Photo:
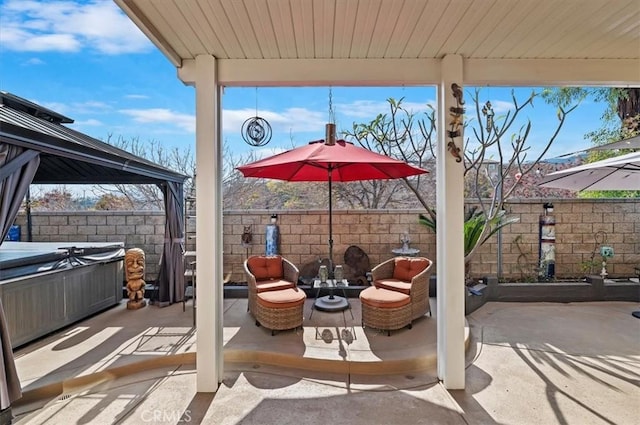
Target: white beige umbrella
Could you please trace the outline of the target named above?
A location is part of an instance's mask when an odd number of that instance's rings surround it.
[[[628,149],[640,149],[640,135],[632,137],[626,139],[589,148],[587,151],[602,150]]]
[[[548,174],[539,186],[578,190],[640,190],[640,151],[574,167]],[[640,318],[640,310],[631,312],[634,317]]]
[[[640,190],[640,151],[627,154],[554,172],[547,175],[540,184],[541,187],[558,188],[580,191],[587,190]]]

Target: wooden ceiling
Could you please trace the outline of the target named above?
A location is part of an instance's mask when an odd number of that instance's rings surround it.
[[[577,63],[630,67],[631,80],[640,81],[640,0],[307,0],[114,0],[177,68],[200,54],[214,55],[218,60],[284,60],[288,63],[295,60],[438,60],[450,53],[471,60],[568,60],[590,61]]]

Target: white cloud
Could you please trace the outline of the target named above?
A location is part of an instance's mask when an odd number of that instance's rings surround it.
[[[253,156],[253,160],[257,160],[269,157],[286,151],[286,149],[282,148],[278,148],[274,147],[272,148],[262,147],[264,148],[259,148],[252,151]]]
[[[103,113],[112,109],[110,105],[104,102],[98,101],[74,102],[67,104],[68,103],[52,102],[42,102],[34,101],[34,102],[54,111],[72,118],[76,115],[83,114],[88,114]]]
[[[80,127],[81,127],[90,126],[88,127],[102,126],[105,124],[104,123],[96,119],[91,118],[86,120],[80,121],[75,121],[74,124]]]
[[[121,113],[131,117],[135,122],[147,124],[158,123],[165,125],[172,125],[182,129],[184,131],[191,133],[195,133],[195,117],[192,115],[180,113],[163,108],[154,108],[150,109],[123,109],[118,111]]]
[[[36,65],[34,66],[43,65],[46,63],[44,61],[38,58],[31,58],[24,62],[23,61],[23,65],[27,66]]]
[[[515,109],[515,107],[513,103],[509,101],[496,100],[492,100],[491,103],[493,109],[496,114],[504,114],[509,111]]]
[[[350,119],[365,119],[372,120],[379,114],[390,114],[390,104],[386,101],[357,100],[349,103],[342,103],[336,104],[336,112],[337,112]],[[430,104],[435,107],[435,101],[430,100],[430,101],[422,103],[414,102],[402,102],[400,106],[411,113],[418,114],[428,110],[427,104]]]
[[[31,100],[35,103],[44,106],[44,107],[63,115],[66,115],[70,113],[71,109],[67,104],[56,102],[39,102],[36,100]]]
[[[313,132],[318,131],[322,132],[327,119],[324,113],[313,111],[303,108],[296,107],[286,109],[282,112],[268,111],[258,111],[258,116],[268,121],[271,126],[274,133],[301,132]],[[256,113],[255,109],[246,108],[234,110],[223,110],[223,130],[240,132],[243,124],[248,119],[254,117]]]
[[[121,11],[112,1],[96,0],[88,2],[65,1],[7,0],[0,8],[0,23],[2,27],[0,34],[0,42],[5,49],[17,51],[38,51],[77,52],[83,49],[93,50],[103,54],[117,54],[149,51],[152,47],[150,42],[134,24]]]
[[[123,96],[127,99],[148,99],[149,97],[150,96],[139,94],[130,94]]]
[[[83,114],[90,114],[100,112],[111,111],[112,107],[108,104],[104,102],[100,101],[87,101],[85,102],[76,102],[72,103],[71,107],[74,113]]]
[[[0,43],[7,49],[22,51],[41,52],[48,51],[71,52],[80,50],[80,42],[69,34],[40,34],[33,33],[9,26],[5,26],[0,33]]]

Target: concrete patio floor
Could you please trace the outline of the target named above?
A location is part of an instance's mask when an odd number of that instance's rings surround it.
[[[391,336],[360,326],[360,302],[352,300],[353,320],[349,311],[341,313],[314,312],[310,320],[311,300],[306,301],[304,330],[279,332],[274,337],[265,329],[256,327],[246,311],[246,299],[225,299],[224,329],[225,359],[224,380],[216,394],[197,393],[195,371],[195,335],[190,304],[184,313],[180,303],[162,309],[153,306],[128,312],[124,303],[15,352],[16,363],[25,395],[13,408],[16,424],[167,424],[188,423],[221,424],[452,424],[636,424],[640,415],[640,321],[630,314],[639,307],[636,303],[618,302],[576,303],[489,303],[467,317],[469,325],[467,359],[467,388],[463,391],[448,391],[436,380],[436,315],[418,320],[412,328],[393,332]]]

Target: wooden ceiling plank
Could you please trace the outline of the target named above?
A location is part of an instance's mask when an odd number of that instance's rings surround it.
[[[620,37],[615,36],[614,28],[620,25],[620,21],[629,16],[629,11],[609,8],[603,8],[593,13],[590,18],[586,19],[583,25],[576,26],[570,37],[560,40],[555,44],[549,47],[545,54],[557,55],[561,52],[571,49],[575,49],[575,58],[583,57],[585,51],[593,49],[601,50],[601,43],[606,43],[609,47],[609,51],[605,57],[618,57],[621,46],[614,42]],[[604,33],[597,33],[591,30],[593,24],[610,29]],[[638,47],[640,52],[640,43],[637,43]]]
[[[374,31],[375,31],[381,0],[359,0],[358,12],[355,18],[354,26],[353,39],[349,56],[351,58],[366,58]]]
[[[200,3],[194,2],[179,2],[175,4],[185,18],[202,44],[204,50],[198,53],[214,54],[212,53],[217,51],[216,57],[222,57],[227,58],[228,56],[225,52],[222,56],[220,52],[224,52],[224,47],[209,24],[201,8]]]
[[[275,34],[274,27],[268,6],[266,0],[244,0],[249,21],[251,25],[261,52],[265,58],[282,58]]]
[[[615,40],[624,39],[634,40],[635,44],[640,47],[640,10],[636,14],[630,14],[627,18],[627,22],[621,24],[615,29],[611,35],[611,38]],[[593,44],[591,47],[595,52],[599,52],[601,57],[606,58],[620,58],[624,52],[624,47],[622,53],[618,48],[613,52],[611,46],[613,43],[610,38],[606,38],[602,37],[599,42]]]
[[[396,26],[392,34],[392,38],[388,42],[383,57],[388,58],[400,58],[413,33],[416,29],[421,16],[424,14],[427,3],[411,0],[407,1],[403,1],[400,9],[398,13],[398,18],[396,21]]]
[[[542,30],[539,25],[539,21],[529,20],[528,25],[529,31],[525,33],[524,31],[520,34],[524,37],[518,41],[509,48],[505,50],[505,58],[522,58],[522,52],[529,52],[537,46],[541,44],[543,39],[548,33]],[[541,12],[540,14],[536,13],[535,15],[543,16],[547,27],[555,27],[564,23],[568,15],[574,13],[575,7],[571,2],[563,2],[556,4],[550,2],[546,2],[535,10]]]
[[[315,46],[313,38],[314,37],[313,26],[313,0],[290,0],[290,5],[292,13],[292,20],[295,34],[297,51],[297,58],[313,58],[315,54],[314,50]]]
[[[295,58],[297,54],[296,43],[296,39],[292,23],[292,19],[291,10],[288,2],[282,1],[277,2],[270,2],[269,7],[271,19],[274,30],[276,41],[280,49],[280,53],[282,58],[290,59]]]
[[[181,57],[192,57],[190,51],[183,42],[181,37],[176,32],[177,29],[175,24],[170,24],[165,18],[164,12],[158,9],[158,3],[152,3],[148,3],[148,7],[144,7],[144,12],[147,16],[149,21],[164,35],[168,43],[170,43],[172,49]]]
[[[460,47],[468,37],[468,34],[473,32],[488,15],[494,0],[488,0],[484,2],[473,2],[461,17],[456,25],[456,28],[461,28],[468,29],[468,32],[457,30],[453,31],[438,51],[437,56],[442,56],[447,53],[455,53],[460,54]]]
[[[546,57],[548,51],[553,50],[553,46],[559,43],[562,45],[563,40],[567,41],[571,40],[576,41],[576,34],[582,32],[581,28],[583,28],[588,20],[594,16],[604,12],[607,7],[606,0],[602,1],[594,1],[583,2],[578,9],[574,6],[568,13],[564,14],[564,20],[557,26],[552,28],[548,26],[541,28],[541,32],[547,35],[539,43],[531,48],[530,53],[531,57]],[[578,51],[575,44],[569,47],[570,57],[575,58]],[[554,55],[553,57],[559,57]]]
[[[398,9],[401,11],[406,2],[403,0],[396,0],[392,1],[386,1],[381,3],[377,20],[375,24],[375,30],[372,35],[367,57],[374,58],[381,58],[385,57],[390,41],[395,37],[395,33],[398,29],[398,22],[402,13],[398,13]]]
[[[430,42],[432,36],[439,21],[443,19],[443,15],[447,7],[448,2],[436,0],[430,0],[425,6],[417,24],[408,41],[401,55],[402,58],[419,58],[420,54]]]
[[[334,1],[323,1],[313,3],[313,10],[314,50],[316,58],[331,58],[333,54],[333,38],[336,12]]]
[[[250,21],[246,5],[244,0],[219,0],[220,8],[227,16],[231,24],[233,30],[242,48],[243,53],[249,58],[262,58],[264,57],[257,40],[256,35]],[[221,13],[219,11],[214,13]]]
[[[442,57],[447,53],[454,53],[450,52],[439,53],[445,42],[449,38],[456,32],[459,27],[460,20],[468,9],[471,3],[467,2],[459,2],[453,1],[448,4],[444,14],[443,18],[438,21],[429,39],[429,43],[425,44],[418,57]]]
[[[526,0],[519,0],[515,3],[508,0],[499,0],[504,8],[508,9],[507,13],[501,21],[493,30],[485,43],[479,46],[474,53],[478,57],[491,57],[493,58],[500,57],[501,52],[495,50],[495,46],[510,35],[522,22],[526,21],[527,17],[533,8],[539,7],[539,3]]]
[[[226,14],[222,12],[222,8],[218,2],[215,3],[208,0],[200,0],[200,5],[208,25],[213,34],[220,42],[220,49],[217,51],[211,51],[210,53],[219,59],[237,57],[246,57],[246,56],[231,24]]]
[[[499,26],[510,9],[504,7],[504,3],[500,0],[494,0],[494,3],[486,2],[480,4],[487,9],[484,19],[468,32],[466,39],[459,45],[458,52],[465,57],[479,57],[476,52],[482,46],[489,41],[496,27]]]
[[[163,15],[172,17],[170,21],[165,20],[173,29],[175,34],[179,36],[180,40],[190,53],[192,57],[200,53],[204,53],[205,49],[204,44],[193,27],[191,22],[186,18],[182,11],[175,2],[164,2],[157,5],[161,6]]]
[[[354,24],[358,11],[358,2],[350,0],[336,0],[335,33],[333,40],[333,50],[334,58],[348,58],[350,53],[354,34]]]
[[[498,41],[489,54],[491,57],[502,58],[520,58],[520,54],[523,50],[519,48],[513,48],[524,39],[535,38],[534,33],[542,33],[545,31],[540,28],[539,22],[545,21],[545,25],[550,25],[551,20],[547,18],[553,16],[556,6],[548,2],[544,2],[536,6],[531,8],[523,19],[515,25],[507,36]]]
[[[457,53],[468,59],[511,58],[534,59],[576,58],[597,59],[615,58],[640,60],[638,25],[640,3],[636,0],[456,0],[447,2],[439,0],[192,0],[114,0],[177,67],[198,53],[208,52],[221,59],[261,58],[265,57],[308,58],[324,57],[343,58],[389,57],[394,58],[438,58],[448,53]],[[252,10],[263,17],[259,23]]]

